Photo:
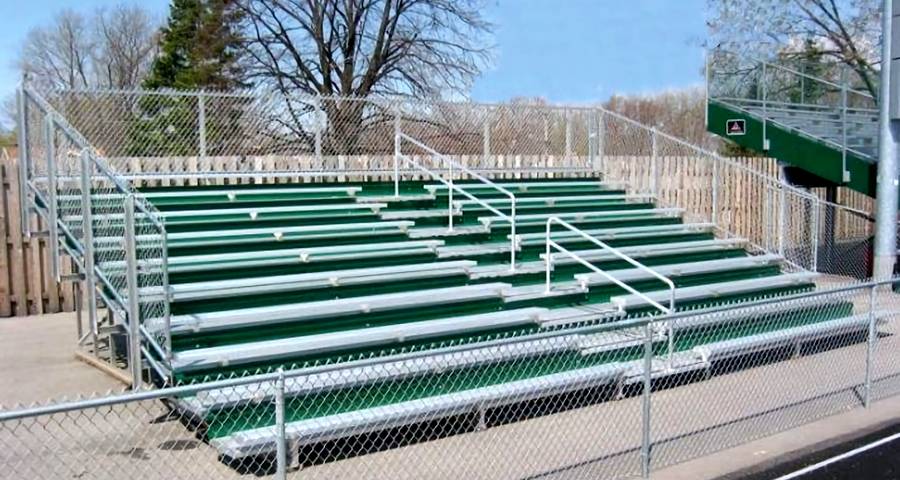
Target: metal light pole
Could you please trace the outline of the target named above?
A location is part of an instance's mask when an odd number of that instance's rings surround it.
[[[882,61],[880,78],[879,111],[879,158],[877,180],[876,234],[875,239],[873,275],[875,279],[887,279],[892,276],[896,257],[897,214],[898,210],[897,146],[900,139],[900,77],[900,44],[892,54],[892,43],[896,42],[900,43],[900,24],[895,32],[892,26],[895,21],[900,21],[900,0],[883,0],[883,11]]]

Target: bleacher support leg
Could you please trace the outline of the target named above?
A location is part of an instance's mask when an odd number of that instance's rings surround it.
[[[132,376],[132,390],[136,391],[142,389],[142,367],[140,331],[140,306],[138,296],[138,282],[135,235],[134,198],[131,194],[125,198],[124,207],[125,229],[124,233],[127,276],[128,308],[127,316],[129,339],[129,365]]]

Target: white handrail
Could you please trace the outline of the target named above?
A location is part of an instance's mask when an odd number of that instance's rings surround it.
[[[395,135],[394,178],[394,186],[395,196],[399,196],[399,163],[401,159],[448,187],[448,230],[453,231],[453,217],[454,211],[453,192],[455,191],[484,207],[496,215],[508,221],[511,227],[510,244],[510,270],[515,271],[515,259],[517,246],[516,223],[516,198],[513,193],[488,179],[408,135],[398,131]],[[510,200],[510,214],[506,214],[468,192],[453,182],[453,167],[467,173],[472,177],[506,195]],[[404,140],[424,150],[434,157],[447,163],[449,167],[448,176],[450,180],[445,180],[442,176],[423,166],[410,157],[402,153],[401,145]]]
[[[617,249],[577,228],[556,216],[552,216],[547,220],[546,229],[545,271],[546,285],[545,293],[551,293],[551,267],[552,263],[551,246],[614,283],[627,291],[640,297],[665,314],[675,313],[675,285],[672,280],[641,263]],[[665,283],[670,288],[670,299],[668,308],[587,261],[552,240],[551,235],[551,230],[554,223],[561,225],[621,259]]]
[[[551,216],[546,223],[545,277],[546,281],[545,294],[551,294],[551,268],[553,260],[551,253],[551,246],[593,271],[601,275],[618,286],[639,297],[666,315],[675,314],[676,304],[676,286],[672,280],[641,263],[617,249],[577,228],[556,216]],[[618,279],[552,240],[551,235],[551,228],[554,223],[561,225],[632,265],[656,278],[666,284],[670,290],[669,306],[668,308]],[[674,357],[674,334],[673,321],[669,319],[666,323],[667,336],[668,364],[670,368]]]

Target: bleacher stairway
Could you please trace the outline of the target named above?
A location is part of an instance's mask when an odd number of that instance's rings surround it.
[[[456,199],[451,206],[445,184],[404,181],[398,197],[389,183],[294,184],[148,188],[142,192],[163,213],[168,233],[172,349],[171,382],[182,384],[230,376],[363,362],[342,374],[313,373],[286,384],[286,432],[294,450],[298,446],[533,400],[599,385],[620,386],[641,381],[642,336],[627,329],[604,333],[584,333],[579,327],[624,322],[656,310],[647,299],[666,304],[671,292],[661,281],[569,230],[553,233],[555,242],[647,295],[633,295],[563,253],[552,253],[551,289],[545,289],[546,221],[555,215],[674,281],[678,310],[814,289],[815,274],[788,268],[778,254],[751,254],[741,238],[717,238],[714,224],[684,222],[682,209],[658,207],[651,196],[629,194],[625,186],[590,178],[497,181],[517,199],[515,268],[510,268],[510,223],[476,202]],[[653,349],[668,353],[668,361],[653,366],[655,376],[707,370],[714,362],[840,332],[867,329],[868,319],[851,316],[852,305],[835,305],[826,316],[784,303],[766,324],[734,318],[714,324],[685,322],[653,333]],[[275,451],[270,388],[240,388],[207,392],[174,400],[174,407],[201,424],[208,441],[227,459],[242,459]],[[509,198],[484,183],[461,181],[456,183],[500,211],[509,207]],[[544,338],[539,334],[569,329],[574,333]],[[97,238],[97,244],[116,248],[116,239]],[[513,349],[501,340],[528,337]],[[152,298],[162,292],[144,290],[141,298]],[[449,210],[454,216],[453,230],[446,228]],[[114,271],[123,265],[102,265],[103,271]]]
[[[875,99],[866,93],[794,70],[783,65],[761,61],[718,50],[712,52],[708,60],[707,91],[707,130],[742,146],[777,159],[784,165],[798,169],[794,176],[799,186],[844,186],[874,198],[877,169],[878,112]],[[727,127],[737,120],[744,122],[745,130],[729,132]]]

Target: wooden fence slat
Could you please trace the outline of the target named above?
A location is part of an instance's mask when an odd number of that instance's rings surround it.
[[[18,165],[14,161],[8,164],[14,166],[15,177],[9,177],[10,189],[6,191],[7,197],[7,204],[10,208],[9,211],[16,211],[15,215],[8,216],[9,228],[6,233],[7,237],[2,240],[12,246],[9,250],[10,256],[10,267],[8,273],[12,290],[12,297],[15,303],[15,316],[24,316],[28,314],[27,286],[25,266],[27,260],[22,234],[22,225],[19,213],[19,200]]]

